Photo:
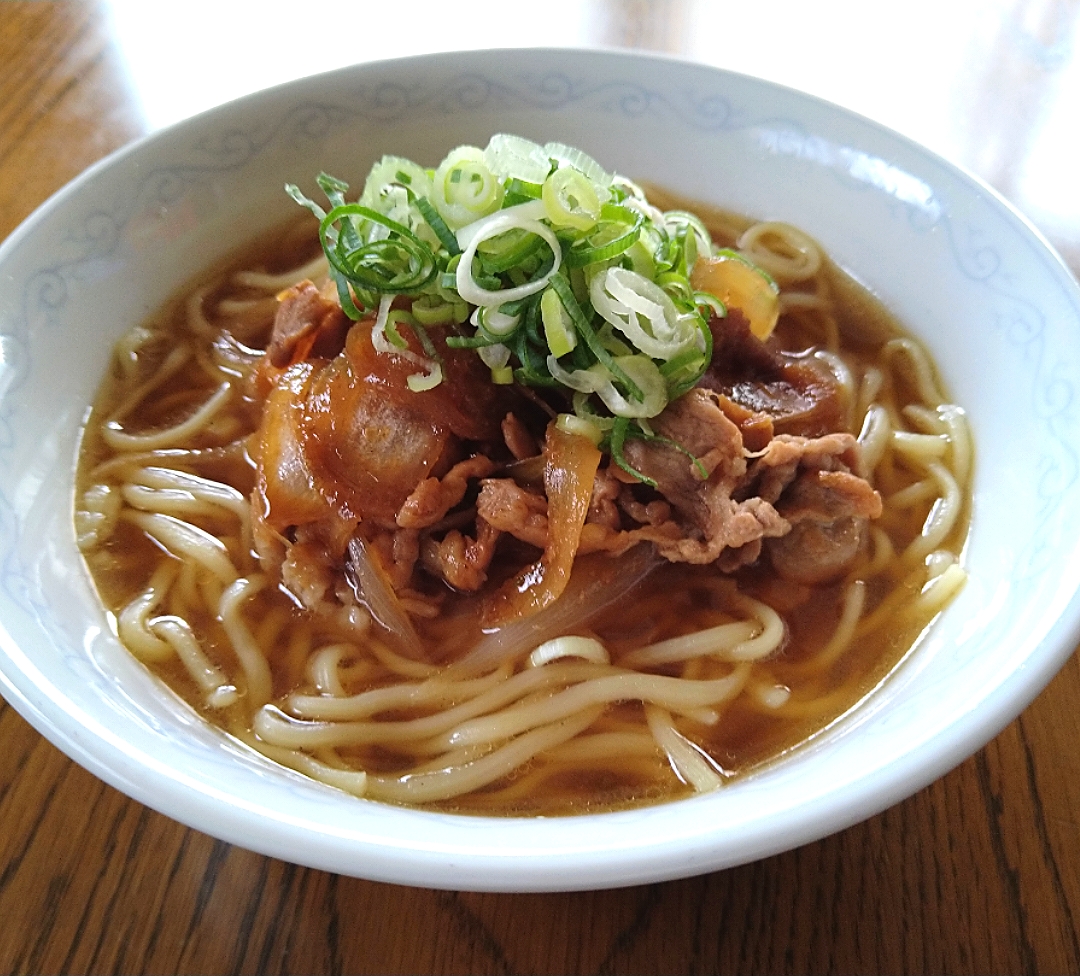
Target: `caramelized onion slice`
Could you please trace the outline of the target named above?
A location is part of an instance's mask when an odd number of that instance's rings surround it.
[[[387,637],[394,649],[413,660],[424,660],[425,656],[422,642],[407,613],[402,606],[375,553],[371,551],[363,539],[357,534],[348,542],[348,556],[345,569],[346,579],[357,598],[369,611],[377,623],[386,631]]]
[[[556,602],[569,580],[588,511],[601,453],[587,437],[563,431],[553,422],[548,429],[544,455],[544,481],[548,504],[548,543],[542,558],[522,571],[497,591],[484,615],[484,626],[504,626],[531,615]]]
[[[568,583],[558,599],[532,615],[516,621],[483,637],[468,654],[453,666],[454,671],[483,672],[528,653],[545,642],[557,637],[576,633],[601,611],[633,590],[663,561],[651,544],[641,543],[618,557],[597,553],[581,556],[576,560]]]

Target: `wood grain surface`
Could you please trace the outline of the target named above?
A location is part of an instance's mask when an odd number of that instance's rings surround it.
[[[1075,655],[1034,704],[981,751],[936,783],[877,817],[813,844],[743,867],[674,882],[575,894],[525,895],[453,893],[365,882],[262,857],[185,828],[118,793],[66,758],[0,699],[0,973],[1053,973],[1080,972],[1080,665]],[[0,2],[0,237],[5,236],[43,200],[97,159],[145,131],[147,122],[125,75],[105,7],[88,3]],[[696,55],[666,3],[593,3],[589,43],[657,48]],[[1044,228],[1078,272],[1080,268],[1080,208],[1047,216]],[[1025,149],[994,156],[999,187],[1023,205]],[[973,83],[948,95],[986,116],[969,124],[994,129],[999,95]],[[1060,78],[1061,64],[1028,81],[1051,90]],[[1013,4],[1006,13],[1027,24],[1036,5]],[[1068,49],[1066,67],[1080,57]]]

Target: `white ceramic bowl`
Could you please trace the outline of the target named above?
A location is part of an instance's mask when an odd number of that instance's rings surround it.
[[[516,51],[451,54],[360,66],[289,84],[210,111],[130,146],[99,164],[47,202],[0,249],[0,691],[29,721],[74,759],[134,798],[199,830],[279,858],[372,879],[451,889],[548,890],[617,886],[695,874],[759,858],[835,832],[908,796],[980,748],[1032,700],[1075,647],[1080,619],[1080,509],[1077,482],[1080,448],[1080,291],[1068,271],[1029,224],[985,186],[898,135],[819,100],[766,83],[676,61],[611,53]],[[978,448],[967,585],[915,655],[861,707],[809,746],[713,795],[636,811],[563,819],[484,819],[399,809],[354,799],[282,770],[230,742],[160,687],[113,639],[76,551],[71,523],[73,462],[79,425],[104,371],[111,342],[218,257],[294,211],[281,186],[289,179],[308,184],[320,168],[360,181],[374,158],[387,151],[432,163],[459,142],[484,143],[495,130],[578,145],[611,168],[753,216],[783,218],[809,231],[926,342],[973,423]]]

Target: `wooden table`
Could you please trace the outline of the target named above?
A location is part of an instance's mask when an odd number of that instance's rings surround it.
[[[110,789],[57,751],[0,700],[0,972],[477,972],[1080,972],[1080,664],[1075,656],[1032,706],[983,750],[913,798],[840,834],[759,863],[683,881],[591,893],[539,895],[468,894],[404,888],[341,877],[262,857],[187,829]],[[1080,93],[1080,3],[1050,0],[955,3],[884,0],[872,4],[696,3],[687,1],[556,3],[534,9],[539,42],[659,49],[795,84],[896,127],[977,173],[1028,213],[1080,273],[1080,182],[1076,167]],[[302,27],[268,4],[251,5],[265,26],[252,35],[229,34],[237,14],[222,0],[214,4],[0,2],[0,237],[9,233],[34,207],[95,160],[156,125],[308,66],[278,53],[319,42],[309,17],[333,14],[333,2],[305,8]],[[440,21],[400,25],[377,50],[383,56],[424,49],[521,43],[520,27],[496,4],[479,4],[450,28]],[[349,49],[342,39],[325,47],[333,63],[376,52],[368,41]]]

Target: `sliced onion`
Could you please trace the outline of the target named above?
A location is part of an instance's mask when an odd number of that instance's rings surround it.
[[[358,600],[365,605],[377,623],[381,625],[396,650],[413,660],[425,660],[422,643],[408,615],[402,606],[375,554],[371,552],[363,539],[358,535],[352,538],[348,545],[349,560],[346,565],[346,577]]]
[[[484,612],[483,625],[503,626],[533,614],[557,601],[569,581],[591,499],[601,453],[590,439],[567,431],[554,422],[548,426],[544,455],[544,484],[548,502],[546,547],[541,558],[504,583],[493,595]]]
[[[576,560],[570,580],[562,594],[554,603],[532,615],[493,632],[482,638],[470,652],[452,667],[468,672],[483,672],[520,657],[553,638],[574,633],[587,625],[589,621],[615,601],[624,597],[653,572],[662,561],[651,544],[641,543],[619,557],[596,553],[580,557]]]

